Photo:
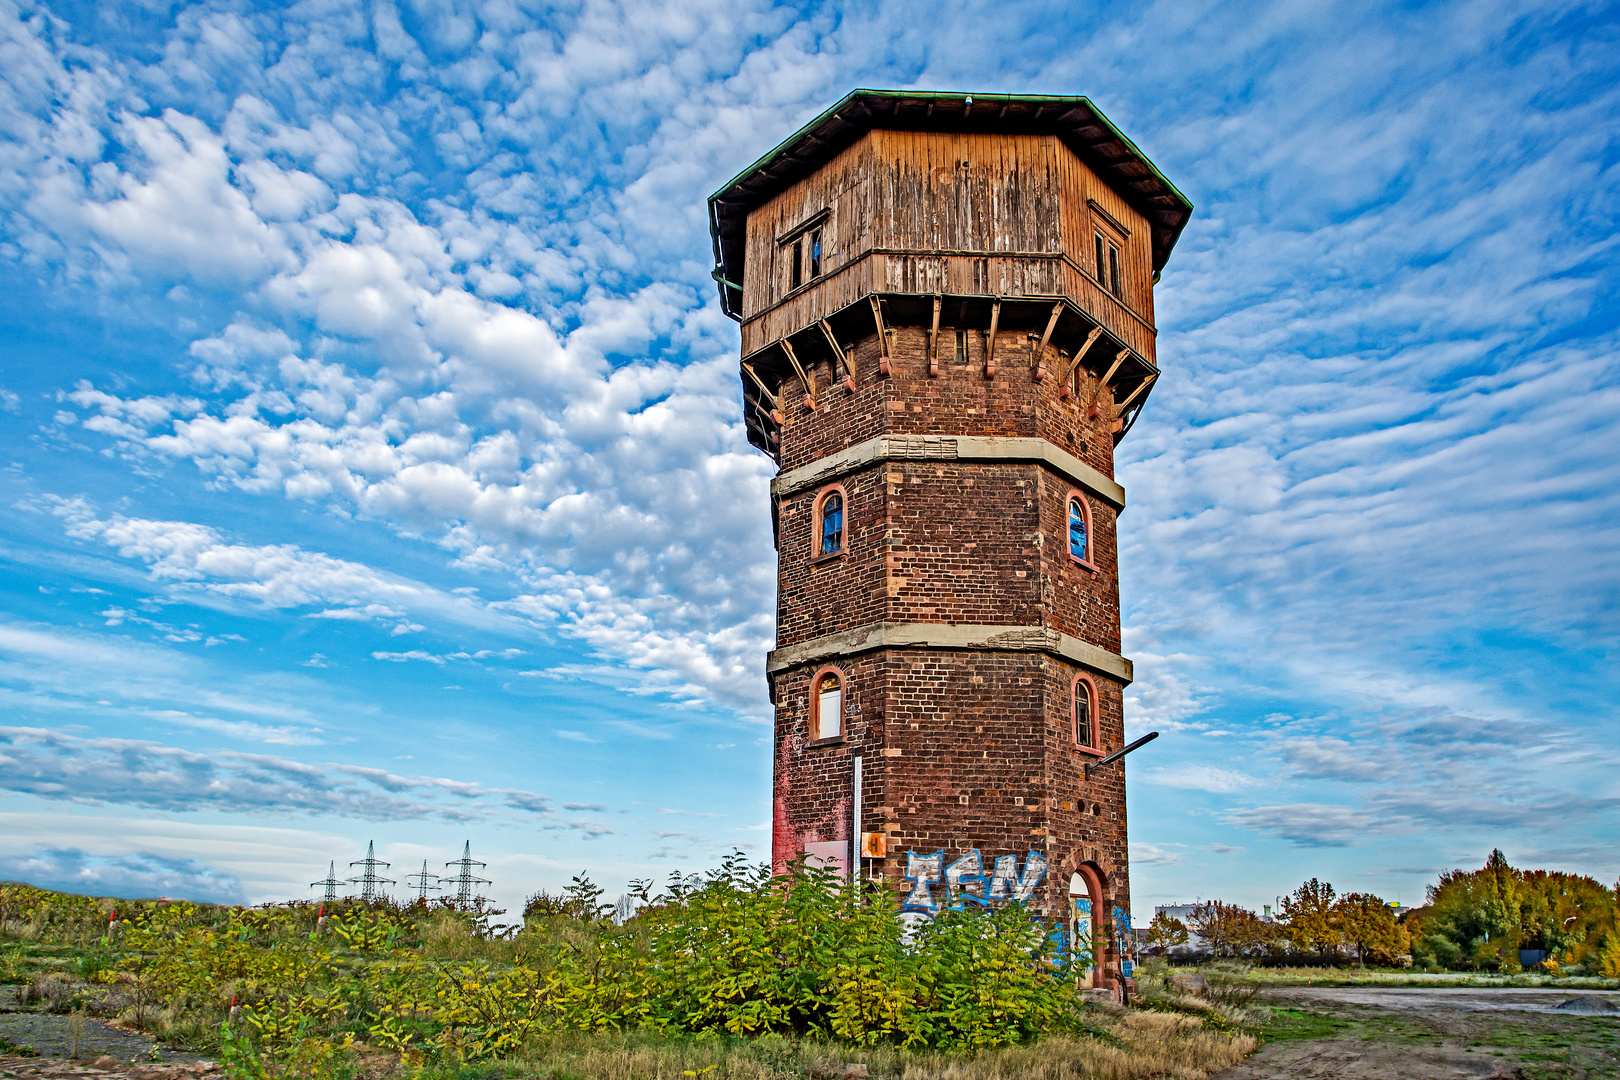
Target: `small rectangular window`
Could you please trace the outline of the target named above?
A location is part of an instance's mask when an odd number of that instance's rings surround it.
[[[1109,261],[1109,289],[1116,297],[1123,298],[1120,268],[1119,249],[1110,243],[1108,247]]]
[[[1106,271],[1105,254],[1107,241],[1099,232],[1095,237],[1095,278],[1100,283],[1106,282]]]
[[[822,240],[822,230],[818,228],[811,231],[809,235],[809,254],[810,266],[808,278],[812,280],[818,278],[821,274]]]
[[[796,237],[790,245],[789,254],[789,291],[796,289],[802,284],[802,240]]]
[[[966,365],[968,361],[967,347],[968,343],[968,335],[966,329],[957,329],[955,333],[955,364],[960,365]]]

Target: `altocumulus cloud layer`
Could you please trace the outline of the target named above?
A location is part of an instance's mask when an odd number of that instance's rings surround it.
[[[1090,94],[1199,205],[1158,292],[1163,383],[1122,452],[1127,650],[1139,663],[1129,722],[1170,734],[1133,766],[1138,902],[1190,890],[1269,898],[1311,850],[1312,870],[1411,895],[1428,869],[1476,859],[1492,844],[1612,877],[1617,789],[1604,724],[1613,718],[1617,524],[1615,289],[1618,27],[1606,8],[1462,2],[1412,9],[1184,4],[1064,12],[1034,5],[583,4],[189,4],[143,14],[64,5],[4,5],[0,258],[15,304],[4,390],[12,615],[0,628],[9,801],[161,814],[314,818],[336,833],[348,822],[437,821],[380,841],[442,843],[473,820],[492,850],[533,855],[536,880],[587,859],[609,877],[759,844],[765,811],[762,652],[771,645],[773,579],[765,462],[741,437],[731,327],[712,303],[703,197],[727,177],[854,84]],[[111,856],[45,815],[36,846]],[[702,834],[670,830],[653,808],[721,816]],[[595,815],[574,822],[535,789]]]

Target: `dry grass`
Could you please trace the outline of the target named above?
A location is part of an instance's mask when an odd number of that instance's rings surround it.
[[[902,1080],[1071,1080],[1076,1077],[1100,1080],[1133,1080],[1148,1077],[1169,1077],[1178,1080],[1200,1080],[1239,1062],[1258,1046],[1253,1036],[1224,1034],[1207,1027],[1195,1017],[1163,1013],[1131,1011],[1107,1026],[1121,1046],[1101,1040],[1058,1036],[1034,1045],[981,1054],[937,1069],[912,1067],[905,1070]]]
[[[640,1035],[573,1037],[537,1047],[527,1056],[501,1063],[500,1076],[555,1077],[582,1080],[773,1080],[802,1077],[824,1080],[841,1077],[847,1064],[864,1063],[872,1080],[1126,1080],[1151,1077],[1201,1080],[1240,1061],[1257,1047],[1252,1036],[1222,1034],[1194,1016],[1135,1010],[1114,1010],[1094,1017],[1100,1037],[1056,1036],[1030,1046],[951,1054],[880,1047],[860,1049],[807,1040],[768,1037],[739,1043],[710,1040],[666,1040]]]

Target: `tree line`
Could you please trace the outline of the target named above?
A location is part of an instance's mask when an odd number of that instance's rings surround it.
[[[1426,891],[1426,905],[1400,913],[1373,893],[1338,894],[1332,885],[1312,877],[1282,900],[1276,919],[1267,919],[1240,905],[1215,899],[1194,905],[1185,921],[1158,912],[1147,928],[1147,951],[1167,954],[1192,953],[1262,962],[1351,963],[1518,974],[1528,961],[1546,974],[1589,974],[1620,979],[1620,882],[1609,889],[1591,877],[1544,870],[1523,870],[1512,867],[1500,850],[1495,850],[1480,870],[1447,870]]]

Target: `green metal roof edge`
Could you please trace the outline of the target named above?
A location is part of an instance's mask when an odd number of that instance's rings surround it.
[[[761,157],[740,171],[712,194],[707,200],[712,204],[740,182],[744,177],[760,169],[783,152],[785,148],[825,118],[835,113],[859,95],[873,91],[856,89],[811,119],[783,140]]]
[[[870,95],[902,95],[907,97],[961,100],[965,98],[1046,102],[1082,103],[1092,111],[1112,133],[1124,143],[1130,150],[1175,197],[1180,200],[1190,214],[1195,208],[1191,200],[1164,175],[1144,152],[1110,120],[1090,98],[1082,95],[973,94],[966,92],[889,90],[873,88],[857,88],[807,122],[760,158],[741,170],[707,198],[711,205],[722,197],[745,177],[763,168],[805,133],[858,97]]]

